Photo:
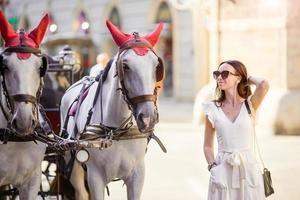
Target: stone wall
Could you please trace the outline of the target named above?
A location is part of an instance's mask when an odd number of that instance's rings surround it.
[[[210,73],[218,67],[213,65],[223,60],[232,59],[237,59],[243,62],[247,66],[249,74],[266,78],[270,84],[270,90],[258,111],[258,124],[273,128],[275,134],[300,134],[300,111],[299,107],[300,97],[300,35],[300,0],[260,1],[237,0],[233,1],[211,0],[213,6],[210,11],[214,15],[211,21],[215,22],[209,32],[210,42],[209,69]],[[197,101],[203,101],[212,96],[210,91],[205,87],[199,92]],[[214,84],[215,85],[211,75],[209,75],[208,83],[211,89]],[[199,102],[197,102],[195,108],[195,112],[200,111]],[[199,121],[200,116],[194,114],[196,117],[195,121]]]
[[[287,14],[288,12],[287,19],[287,25],[286,23],[287,31],[286,35],[287,41],[287,54],[286,52],[287,58],[287,64],[286,62],[287,70],[286,74],[287,76],[287,88],[291,90],[300,90],[300,83],[299,79],[300,75],[300,1],[298,0],[291,0],[287,1]]]
[[[286,32],[285,27],[285,21],[283,9],[279,4],[271,8],[268,4],[258,0],[254,1],[241,0],[237,0],[235,4],[230,1],[221,1],[220,14],[220,47],[220,60],[237,59],[243,62],[247,67],[250,74],[263,77],[267,79],[273,87],[281,88],[285,86],[284,79],[285,53],[286,46],[285,37]]]
[[[274,125],[275,133],[278,134],[289,134],[300,135],[300,108],[299,104],[300,100],[300,83],[299,79],[300,75],[300,17],[300,0],[286,0],[286,10],[287,14],[286,19],[286,62],[284,68],[286,71],[285,75],[286,85],[287,90],[279,100],[279,104],[276,110],[277,110],[275,117]]]

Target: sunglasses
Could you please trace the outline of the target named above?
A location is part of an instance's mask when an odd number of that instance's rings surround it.
[[[230,74],[236,76],[240,76],[237,74],[235,74],[229,71],[226,70],[221,72],[219,71],[214,71],[213,74],[214,79],[217,79],[221,74],[221,78],[223,79],[227,79],[229,75]]]

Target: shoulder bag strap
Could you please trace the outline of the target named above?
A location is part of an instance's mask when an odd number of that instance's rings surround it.
[[[254,135],[254,147],[256,150],[255,145],[257,148],[257,153],[261,162],[263,169],[265,168],[265,165],[263,160],[261,154],[260,148],[258,143],[257,138],[255,127],[255,121],[250,108],[249,103],[247,98],[245,101],[245,105],[247,109],[247,111],[250,116],[252,123]]]

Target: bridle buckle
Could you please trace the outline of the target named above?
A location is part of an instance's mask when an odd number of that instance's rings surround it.
[[[24,40],[25,42],[25,31],[22,27],[20,30],[19,28],[19,32],[20,38],[19,37],[20,40],[20,47],[25,47]]]

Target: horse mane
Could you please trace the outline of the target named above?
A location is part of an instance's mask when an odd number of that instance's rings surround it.
[[[107,78],[108,74],[114,60],[114,58],[110,59],[108,63],[107,63],[105,67],[102,71],[102,81],[103,83]],[[100,75],[101,73],[99,73],[96,77],[97,82],[99,79],[100,81]]]

